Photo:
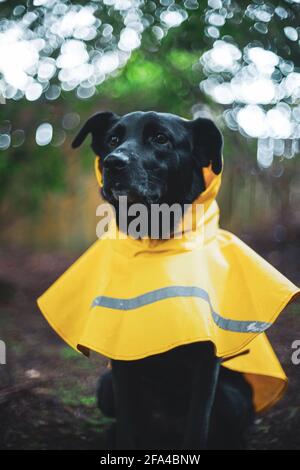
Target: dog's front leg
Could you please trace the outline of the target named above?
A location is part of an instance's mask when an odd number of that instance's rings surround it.
[[[136,361],[112,361],[113,391],[117,421],[116,434],[116,449],[156,448],[165,449],[206,449],[210,420],[218,378],[220,362],[214,355],[214,348],[211,342],[199,342],[179,347],[162,354]],[[161,417],[157,422],[152,417],[156,409]],[[146,376],[149,389],[142,387],[142,380]],[[179,420],[176,424],[177,416]]]
[[[117,418],[115,436],[115,449],[120,450],[135,450],[138,448],[139,434],[143,428],[140,403],[141,399],[139,395],[139,389],[137,383],[138,373],[135,367],[139,361],[126,361],[112,360],[112,385],[114,401],[115,414]]]
[[[207,445],[210,421],[212,409],[214,402],[220,367],[220,360],[214,354],[214,348],[212,343],[204,342],[202,343],[197,343],[197,356],[199,360],[194,363],[193,371],[192,388],[190,396],[189,408],[183,441],[182,449],[186,449],[201,450],[206,449]]]

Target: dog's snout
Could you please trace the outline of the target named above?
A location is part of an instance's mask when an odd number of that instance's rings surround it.
[[[117,153],[119,154],[111,154],[106,157],[103,162],[103,165],[105,169],[114,170],[121,170],[125,168],[128,164],[129,162],[129,158],[126,154],[122,153]]]

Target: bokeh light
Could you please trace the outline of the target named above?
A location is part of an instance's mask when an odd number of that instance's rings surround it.
[[[268,150],[276,156],[279,148],[285,147],[281,155],[294,155],[297,150],[300,133],[300,69],[298,64],[300,37],[300,0],[282,0],[278,2],[253,1],[237,3],[231,0],[209,0],[201,4],[196,0],[177,1],[173,0],[93,0],[73,3],[65,0],[35,0],[12,8],[10,16],[0,18],[0,99],[37,101],[42,99],[51,102],[60,99],[63,92],[72,92],[81,100],[88,100],[94,96],[105,81],[128,63],[134,51],[138,49],[157,51],[169,32],[180,41],[185,41],[191,24],[198,24],[197,36],[190,45],[200,58],[194,69],[200,71],[198,78],[201,91],[221,107],[226,125],[246,137],[258,139],[268,139]],[[10,132],[2,132],[0,149],[12,144],[13,140]],[[245,42],[240,30],[245,28],[254,39]],[[258,144],[258,163],[262,162],[261,156],[267,146]],[[295,141],[290,147],[289,140]],[[267,166],[267,159],[262,166]]]
[[[208,1],[206,17],[207,28],[206,33],[210,38],[212,45],[200,58],[200,62],[206,75],[200,84],[201,89],[216,102],[227,107],[223,114],[226,124],[233,130],[239,130],[243,135],[258,139],[257,159],[260,166],[264,168],[271,166],[275,155],[292,157],[297,152],[300,133],[298,104],[300,96],[300,82],[299,69],[296,69],[294,62],[279,54],[280,38],[270,37],[265,41],[263,37],[268,33],[272,23],[277,17],[281,20],[295,22],[297,12],[299,16],[299,1],[288,0],[285,7],[261,1],[251,2],[243,13],[242,8],[237,8],[233,2],[224,0]],[[243,47],[231,36],[224,36],[221,40],[221,29],[226,23],[234,20],[241,24],[246,17],[249,22],[250,29],[262,35],[262,39],[253,41]],[[285,44],[282,49],[287,56],[291,55],[290,42],[296,42],[299,49],[298,38],[299,28],[291,25],[282,27],[282,32],[285,37]],[[298,9],[291,10],[291,4]],[[211,24],[215,29],[211,30]]]
[[[44,123],[40,125],[39,125],[36,131],[36,142],[39,146],[43,146],[47,145],[51,142],[53,135],[53,128],[51,124],[49,123]]]

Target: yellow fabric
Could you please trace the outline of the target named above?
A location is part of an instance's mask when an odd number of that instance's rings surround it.
[[[227,359],[224,366],[244,373],[254,390],[254,401],[257,411],[267,408],[281,396],[287,381],[285,374],[264,332],[275,320],[284,307],[300,292],[298,288],[260,256],[233,234],[219,228],[219,209],[215,199],[221,183],[221,175],[214,175],[210,167],[204,170],[206,188],[184,217],[183,223],[190,217],[196,204],[203,204],[204,212],[197,225],[180,239],[160,240],[126,238],[113,240],[109,238],[112,230],[117,230],[115,220],[111,222],[109,232],[93,244],[38,300],[38,305],[51,325],[70,346],[87,354],[90,349],[113,359],[134,360],[169,350],[177,346],[198,341],[210,341],[214,343],[216,355]],[[98,183],[102,184],[98,156],[95,166]],[[186,292],[195,288],[195,295],[174,295],[174,291]],[[106,305],[107,297],[111,303],[118,299],[118,308]],[[154,296],[165,295],[166,291],[169,296],[155,300]],[[246,355],[230,358],[246,351]],[[100,304],[95,304],[95,299],[99,299]],[[124,311],[124,304],[130,307]],[[240,328],[247,331],[234,331]]]
[[[103,186],[102,177],[102,175],[99,169],[100,159],[99,157],[96,157],[94,161],[94,165],[96,177],[98,184],[101,188]]]

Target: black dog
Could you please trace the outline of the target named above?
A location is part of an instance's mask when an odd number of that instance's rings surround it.
[[[116,449],[170,449],[241,448],[243,444],[243,433],[254,417],[251,388],[241,374],[223,368],[220,359],[215,357],[212,342],[201,342],[177,347],[167,352],[142,359],[129,361],[111,360],[112,368],[100,380],[98,392],[98,404],[106,415],[116,417],[116,425],[110,430],[108,447]],[[223,137],[212,121],[203,118],[187,121],[175,115],[151,112],[136,112],[120,117],[109,111],[91,117],[76,136],[72,147],[78,147],[90,132],[92,139],[92,150],[99,156],[103,180],[102,197],[114,206],[118,217],[118,197],[126,194],[129,203],[143,202],[147,207],[154,203],[180,204],[182,208],[193,201],[206,189],[202,169],[210,164],[215,174],[221,173]],[[151,219],[147,228],[151,234]]]

